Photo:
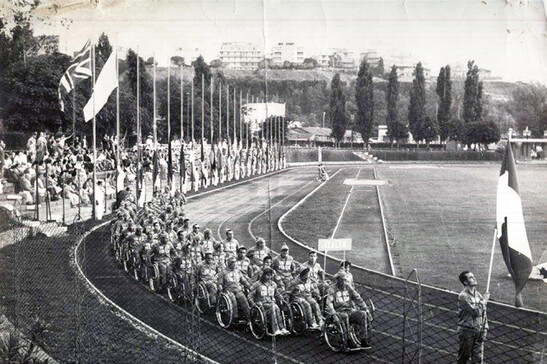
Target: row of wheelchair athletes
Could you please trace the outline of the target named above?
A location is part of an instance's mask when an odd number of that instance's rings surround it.
[[[339,272],[333,276],[334,284],[325,279],[325,273],[317,261],[317,252],[309,251],[307,262],[299,263],[293,259],[286,244],[281,247],[279,256],[273,258],[264,238],[256,238],[255,247],[248,249],[237,241],[231,228],[226,230],[226,238],[220,242],[212,238],[211,229],[206,229],[202,234],[198,223],[188,229],[188,219],[184,219],[184,225],[176,234],[163,232],[160,221],[155,221],[152,226],[142,227],[131,223],[122,233],[115,234],[118,245],[125,253],[119,256],[132,261],[133,268],[141,270],[140,277],[147,276],[147,280],[156,280],[156,290],[169,288],[173,294],[173,286],[186,287],[184,292],[196,292],[195,286],[200,286],[204,292],[195,294],[203,299],[195,299],[200,311],[206,312],[219,302],[219,294],[224,293],[230,300],[231,312],[238,322],[249,325],[252,331],[252,308],[256,305],[272,315],[265,314],[270,336],[287,335],[295,331],[288,328],[280,306],[296,303],[302,312],[306,330],[325,331],[325,321],[350,328],[360,348],[370,348],[370,325],[374,308],[372,301],[368,300],[370,308],[355,289],[349,260],[341,262]],[[222,326],[221,318],[217,306],[217,316]],[[158,272],[154,277],[145,272]]]

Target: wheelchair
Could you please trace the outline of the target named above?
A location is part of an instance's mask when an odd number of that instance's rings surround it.
[[[184,277],[182,273],[171,274],[169,288],[167,292],[168,298],[172,301],[179,304],[179,305],[184,306],[192,302],[193,302],[193,292],[191,282],[191,277],[189,276]]]
[[[375,309],[373,301],[366,297],[364,299],[369,309],[366,316],[366,323],[364,336],[365,338],[366,346],[362,344],[357,334],[356,330],[360,330],[360,328],[356,328],[354,324],[350,324],[349,319],[349,315],[340,315],[340,313],[327,317],[321,334],[321,342],[325,342],[332,352],[338,352],[342,351],[347,352],[371,349],[370,347],[372,336],[372,323]],[[322,307],[324,312],[326,296],[322,300]],[[334,316],[338,317],[338,322],[334,322]]]
[[[202,315],[212,310],[214,304],[211,299],[210,295],[204,282],[199,282],[195,289],[194,296],[194,302],[197,309]]]
[[[251,307],[250,314],[250,326],[251,332],[254,337],[259,340],[263,339],[266,336],[273,336],[272,324],[271,319],[271,313],[266,311],[262,304],[256,304]],[[285,310],[278,304],[280,311],[282,323],[286,324],[289,319],[286,315]]]
[[[226,291],[220,291],[218,299],[216,309],[216,317],[218,322],[220,326],[227,329],[234,325],[246,324],[247,321],[245,319],[241,308],[237,306],[237,301],[235,296],[232,292]]]
[[[174,288],[170,285],[177,282],[173,282],[173,276],[171,268],[168,263],[158,262],[152,263],[151,275],[148,276],[148,284],[151,291],[158,292],[165,290],[168,294],[168,296],[172,294],[172,288]],[[162,277],[160,270],[160,264],[165,267],[165,273]]]

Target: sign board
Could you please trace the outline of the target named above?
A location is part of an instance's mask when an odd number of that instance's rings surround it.
[[[343,251],[352,249],[352,239],[348,238],[344,238],[340,239],[318,239],[318,251]]]

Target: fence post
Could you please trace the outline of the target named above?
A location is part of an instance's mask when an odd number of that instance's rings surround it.
[[[414,268],[405,281],[404,311],[403,314],[403,337],[402,364],[406,363],[408,358],[408,363],[422,363],[422,323],[423,319],[422,304],[422,291],[421,282],[417,270]],[[409,293],[409,286],[416,286],[416,288],[412,294]],[[415,331],[412,330],[411,321],[416,321]],[[417,318],[413,319],[409,317],[413,310]],[[416,348],[407,351],[407,347],[412,345]],[[416,282],[411,281],[412,276],[415,276]]]

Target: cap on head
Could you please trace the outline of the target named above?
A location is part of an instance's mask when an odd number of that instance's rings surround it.
[[[237,252],[243,252],[247,251],[247,248],[244,246],[240,246],[237,250]]]
[[[257,245],[259,243],[265,243],[265,242],[264,238],[260,237],[259,238],[258,237],[256,241]]]
[[[282,251],[287,250],[288,252],[289,248],[286,244],[283,244],[280,250]]]
[[[307,267],[303,269],[302,269],[299,274],[300,277],[304,277],[305,275],[309,273],[310,269]]]

